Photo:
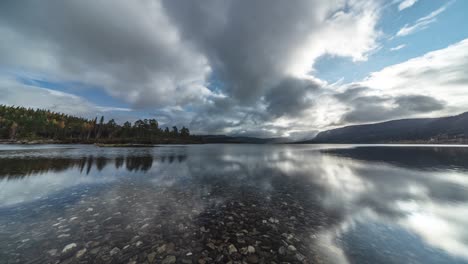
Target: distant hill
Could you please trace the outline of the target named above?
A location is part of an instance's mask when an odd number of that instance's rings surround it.
[[[379,123],[349,126],[320,132],[314,139],[300,143],[464,143],[468,143],[468,112],[465,113],[455,116],[436,118],[428,118],[406,119],[396,120]]]
[[[267,144],[284,143],[288,142],[288,138],[259,138],[253,137],[237,136],[215,135],[200,135],[202,136],[198,136],[202,141],[204,143],[221,143],[252,144]]]

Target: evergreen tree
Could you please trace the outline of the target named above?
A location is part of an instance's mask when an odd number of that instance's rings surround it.
[[[121,125],[117,124],[114,119],[110,119],[106,124],[104,121],[104,116],[101,116],[99,122],[97,117],[91,120],[87,119],[54,112],[48,110],[0,105],[0,139],[10,139],[14,140],[31,139],[55,139],[64,141],[79,142],[101,142],[112,139],[112,140],[126,142],[159,142],[169,138],[186,138],[190,136],[189,130],[184,127],[179,131],[175,125],[171,132],[167,126],[163,132],[159,127],[159,122],[155,119],[136,120],[133,125],[128,121]]]

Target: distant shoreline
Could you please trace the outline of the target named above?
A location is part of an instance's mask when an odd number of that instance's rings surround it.
[[[65,140],[67,141],[57,140],[0,140],[0,145],[51,145],[55,144],[68,145],[94,145],[102,147],[108,147],[112,146],[119,147],[134,147],[149,146],[169,144],[203,144],[203,142],[196,140],[184,140],[176,139],[178,140],[173,140],[167,139],[169,140],[164,140],[152,142],[118,142],[120,141],[112,142],[104,142],[82,141],[71,141]]]
[[[93,142],[74,142],[55,140],[0,140],[0,145],[94,145],[100,147],[153,147],[159,145],[189,145],[212,144],[245,144],[268,145],[296,145],[300,144],[309,145],[331,144],[336,145],[416,145],[437,145],[454,146],[461,145],[468,146],[468,142],[457,142],[451,141],[447,142],[411,141],[373,142],[300,142],[284,142],[280,143],[264,142],[255,143],[253,142],[206,142],[202,140],[189,140],[185,141],[181,140],[167,140],[159,142],[146,143],[132,142],[115,143]]]

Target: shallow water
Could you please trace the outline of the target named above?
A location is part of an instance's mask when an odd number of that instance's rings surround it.
[[[269,263],[468,263],[468,147],[455,147],[292,145],[213,145],[163,146],[152,148],[100,148],[93,146],[4,146],[0,147],[0,263],[224,263],[228,262]]]

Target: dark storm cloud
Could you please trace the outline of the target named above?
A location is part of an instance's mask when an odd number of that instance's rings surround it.
[[[418,95],[409,95],[407,96],[400,96],[395,99],[395,103],[401,108],[401,111],[412,112],[430,112],[439,110],[443,109],[445,104],[443,102],[436,99],[428,96]]]
[[[321,87],[319,83],[304,79],[286,78],[266,93],[265,100],[267,103],[267,109],[270,114],[276,117],[279,117],[285,115],[300,115],[303,111],[312,107],[313,101],[312,97],[314,92],[317,92]]]
[[[445,107],[445,103],[432,97],[423,95],[386,96],[382,95],[366,95],[366,92],[371,91],[370,88],[356,86],[336,95],[333,96],[349,108],[342,118],[342,122],[360,123],[387,120],[402,117],[409,117],[415,114],[428,113],[435,111],[441,110]]]
[[[265,89],[269,88],[271,84],[284,77],[295,49],[301,46],[317,28],[321,19],[317,14],[323,9],[331,9],[323,15],[329,15],[333,10],[332,5],[317,1],[300,0],[293,3],[286,1],[275,0],[243,1],[208,1],[201,5],[195,1],[169,0],[163,3],[172,19],[189,39],[206,54],[213,66],[217,68],[225,81],[230,94],[244,103],[249,103],[259,99]]]

